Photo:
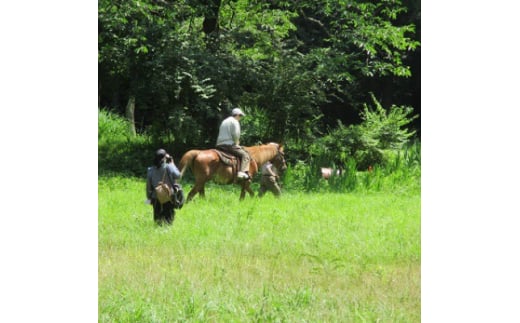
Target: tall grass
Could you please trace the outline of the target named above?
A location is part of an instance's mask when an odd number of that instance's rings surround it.
[[[178,212],[172,227],[158,227],[153,223],[150,205],[144,204],[144,179],[113,177],[99,177],[99,322],[322,322],[420,322],[420,194],[361,193],[327,193],[313,194],[286,192],[279,200],[268,194],[263,199],[249,198],[238,202],[239,187],[208,185],[205,199],[196,199]],[[192,186],[186,182],[185,190]]]
[[[107,110],[98,109],[98,141],[101,145],[108,141],[113,142],[125,142],[130,140],[131,138],[128,131],[129,127],[129,123],[124,119],[120,116]]]
[[[375,165],[364,171],[358,171],[358,166],[355,160],[351,158],[344,164],[341,165],[329,164],[327,160],[321,159],[312,159],[308,162],[299,161],[294,164],[289,164],[284,179],[284,187],[289,190],[311,192],[391,192],[397,190],[404,192],[420,192],[421,165],[420,162],[420,142],[415,142],[399,151],[393,151],[387,152],[387,162],[381,165]],[[334,171],[332,176],[328,180],[322,179],[320,169],[322,167],[331,167],[335,170],[342,170],[341,175],[336,176]]]

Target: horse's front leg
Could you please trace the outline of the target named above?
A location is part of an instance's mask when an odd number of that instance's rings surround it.
[[[250,186],[251,185],[247,185],[245,188],[245,190],[249,193],[250,197],[254,197],[254,193]]]

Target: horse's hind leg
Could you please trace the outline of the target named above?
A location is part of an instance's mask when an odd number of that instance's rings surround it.
[[[191,201],[193,198],[200,190],[197,184],[195,184],[192,188],[188,194],[186,201],[187,199],[187,201]]]
[[[188,202],[192,200],[195,194],[196,196],[197,192],[196,186],[194,186],[190,191],[187,196],[186,201]]]
[[[196,181],[193,187],[190,191],[187,198],[187,201],[191,201],[196,194],[199,193],[199,196],[202,198],[206,197],[205,196],[205,192],[204,187],[205,183],[204,182],[202,183]]]

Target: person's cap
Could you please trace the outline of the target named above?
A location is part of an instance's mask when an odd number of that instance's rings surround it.
[[[155,153],[156,157],[161,158],[165,156],[166,155],[166,151],[163,149],[158,149]]]
[[[232,111],[232,116],[238,115],[245,116],[245,115],[240,108],[234,108]]]

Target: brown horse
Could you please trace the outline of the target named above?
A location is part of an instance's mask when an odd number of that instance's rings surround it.
[[[251,159],[249,170],[250,179],[238,181],[237,180],[232,167],[227,165],[222,162],[219,155],[214,149],[204,150],[191,150],[185,153],[180,161],[179,167],[181,171],[181,177],[183,176],[187,168],[190,168],[195,177],[195,183],[187,197],[187,201],[190,201],[198,192],[202,198],[205,196],[204,186],[207,181],[212,180],[219,184],[231,184],[236,183],[242,186],[240,200],[244,199],[246,191],[252,196],[255,196],[250,186],[251,180],[261,166],[268,161],[271,161],[278,170],[285,171],[286,165],[282,146],[276,143],[271,143],[262,145],[249,147],[243,147],[249,152]]]

